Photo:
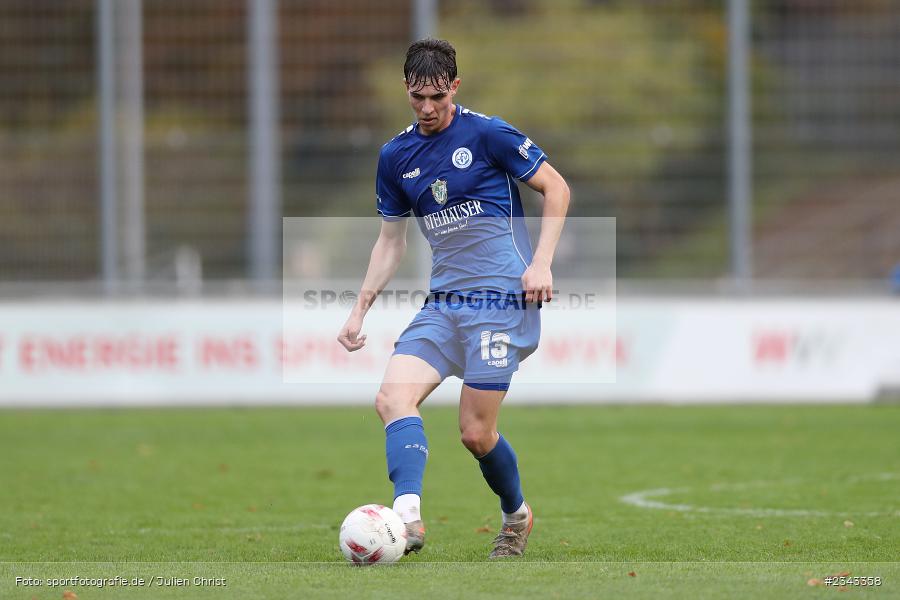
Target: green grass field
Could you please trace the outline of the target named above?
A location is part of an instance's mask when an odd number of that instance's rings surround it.
[[[79,599],[212,598],[563,598],[628,597],[645,598],[826,597],[839,588],[808,585],[809,580],[840,573],[882,578],[881,586],[845,588],[852,593],[876,597],[900,597],[900,431],[900,405],[867,406],[605,407],[505,407],[500,428],[518,451],[526,497],[535,509],[536,521],[526,558],[493,564],[484,560],[499,521],[497,500],[484,483],[476,462],[459,443],[455,408],[434,408],[423,411],[430,448],[423,507],[428,533],[425,551],[394,566],[359,569],[345,564],[337,546],[338,525],[351,508],[369,502],[390,503],[380,422],[372,409],[226,409],[83,411],[0,411],[0,599],[59,599],[70,589]],[[116,578],[143,577],[150,585],[100,588],[83,585],[50,586],[50,578]],[[190,587],[159,586],[155,576],[188,578]],[[194,576],[226,579],[227,587],[192,585]],[[17,585],[16,577],[41,578],[43,586]]]

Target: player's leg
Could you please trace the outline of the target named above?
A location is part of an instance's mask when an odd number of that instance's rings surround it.
[[[407,525],[407,551],[418,551],[424,544],[424,527],[421,515],[422,482],[428,454],[427,442],[418,406],[448,374],[462,372],[458,365],[464,362],[463,358],[453,356],[451,350],[454,331],[446,316],[430,302],[423,307],[397,341],[376,400],[376,409],[385,426],[387,463],[389,476],[394,486],[394,509]]]
[[[427,441],[418,406],[440,383],[444,377],[433,366],[418,356],[403,354],[394,354],[390,360],[381,386],[376,398],[375,407],[385,426],[385,445],[389,477],[394,487],[394,499],[393,508],[407,526],[407,553],[413,551],[418,552],[424,545],[424,525],[421,518],[421,502],[422,484],[427,457]]]
[[[502,401],[506,394],[507,384],[500,383],[486,384],[471,383],[463,385],[460,400],[460,411],[459,420],[462,442],[478,461],[484,477],[489,486],[500,498],[502,518],[501,532],[494,541],[495,547],[490,557],[522,555],[533,524],[533,519],[530,508],[524,500],[515,452],[507,440],[497,432],[497,419]]]
[[[390,357],[375,403],[376,410],[385,425],[400,418],[411,416],[419,417],[418,406],[440,383],[444,377],[434,366],[418,355],[395,353]]]

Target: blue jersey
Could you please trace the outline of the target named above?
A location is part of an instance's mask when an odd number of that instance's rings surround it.
[[[521,290],[521,276],[532,260],[532,252],[517,186],[513,179],[527,181],[546,159],[544,152],[527,137],[499,118],[485,116],[458,105],[448,128],[431,135],[423,135],[415,123],[384,145],[380,153],[376,183],[378,211],[386,220],[414,216],[432,249],[431,292],[478,291],[517,292]]]

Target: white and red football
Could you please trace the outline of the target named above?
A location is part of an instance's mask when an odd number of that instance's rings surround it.
[[[354,509],[344,520],[340,528],[339,541],[340,548],[347,560],[358,566],[394,563],[403,556],[406,544],[406,528],[400,517],[391,509],[377,504],[369,504]]]

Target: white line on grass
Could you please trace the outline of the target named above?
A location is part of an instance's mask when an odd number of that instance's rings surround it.
[[[167,528],[145,527],[136,529],[139,534],[168,534],[203,533],[250,534],[260,532],[282,532],[289,533],[310,530],[331,529],[331,525],[321,524],[296,524],[294,525],[265,525],[242,527],[219,526],[201,527]],[[134,531],[107,531],[111,534],[130,534]]]
[[[668,488],[664,487],[630,493],[620,497],[620,502],[641,508],[686,512],[725,514],[735,514],[762,517],[781,517],[788,516],[811,517],[836,517],[863,516],[867,517],[888,516],[900,516],[900,509],[874,512],[861,512],[833,511],[810,509],[748,508],[730,507],[713,507],[665,502],[656,498],[691,492],[697,487]],[[803,483],[813,483],[793,478],[781,480],[713,484],[705,488],[711,491],[719,491],[738,490],[756,487]],[[876,474],[850,477],[844,480],[845,483],[855,483],[867,481],[890,481],[900,479],[900,473],[878,473]]]

